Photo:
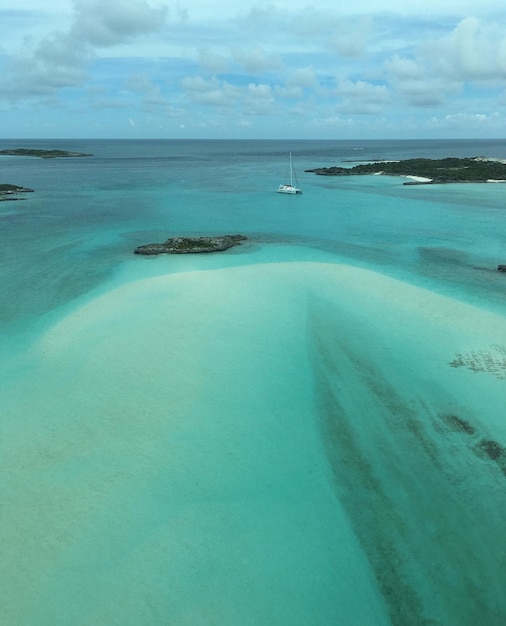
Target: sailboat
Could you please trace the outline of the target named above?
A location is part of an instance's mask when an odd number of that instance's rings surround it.
[[[290,166],[290,183],[280,184],[277,190],[275,190],[279,193],[294,194],[302,194],[302,190],[294,185],[294,179],[297,185],[299,184],[293,166],[291,152],[289,156]]]

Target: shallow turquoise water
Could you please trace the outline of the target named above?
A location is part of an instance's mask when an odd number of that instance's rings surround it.
[[[8,549],[2,559],[2,608],[5,624],[400,624],[502,624],[506,620],[503,521],[505,517],[506,423],[504,419],[506,334],[503,276],[495,269],[506,257],[503,229],[505,188],[501,185],[403,186],[401,179],[382,177],[327,179],[301,173],[304,168],[359,158],[488,154],[504,157],[505,142],[365,142],[357,145],[329,142],[74,142],[56,145],[94,153],[90,160],[1,159],[5,181],[37,189],[23,202],[0,204],[2,233],[1,352],[2,393],[0,400],[3,491],[0,524]],[[249,241],[221,255],[141,258],[131,254],[134,247],[178,233],[242,232]],[[287,151],[292,150],[305,194],[289,198],[273,193],[284,174]]]

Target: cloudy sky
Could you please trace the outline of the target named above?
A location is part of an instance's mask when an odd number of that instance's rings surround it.
[[[506,137],[506,2],[502,0],[319,0],[313,4],[303,1],[163,0],[0,0],[0,69],[0,133],[2,137],[207,138],[501,138]]]

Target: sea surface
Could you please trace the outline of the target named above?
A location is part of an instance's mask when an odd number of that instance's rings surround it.
[[[281,141],[0,140],[0,149],[22,147],[79,151],[93,156],[77,158],[0,157],[0,181],[35,189],[20,200],[0,203],[0,599],[0,624],[7,626],[183,626],[190,625],[503,626],[506,622],[506,279],[496,268],[506,262],[506,183],[404,186],[405,178],[385,176],[318,177],[305,169],[388,159],[486,156],[506,160],[506,140],[348,141]],[[146,257],[133,254],[135,247],[173,236],[239,234],[248,237],[240,246],[215,254]],[[287,178],[290,151],[304,194],[293,196],[274,193]]]

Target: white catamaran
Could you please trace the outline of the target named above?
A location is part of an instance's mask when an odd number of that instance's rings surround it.
[[[292,161],[292,157],[291,152],[289,158],[290,160],[290,183],[284,184],[280,184],[277,190],[275,190],[279,193],[292,194],[301,194],[302,190],[298,186],[298,182],[296,174],[294,170]],[[296,184],[297,186],[294,185],[294,179]]]

